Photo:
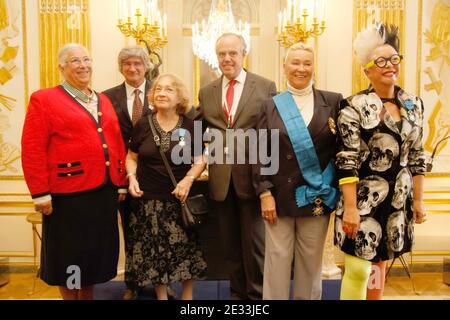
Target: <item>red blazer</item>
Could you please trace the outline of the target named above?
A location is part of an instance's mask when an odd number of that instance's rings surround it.
[[[25,120],[22,137],[22,163],[25,179],[33,199],[49,194],[59,195],[75,193],[99,188],[110,181],[117,187],[126,187],[125,157],[126,153],[117,117],[115,112],[109,100],[102,94],[98,95],[99,102],[98,107],[99,122],[98,124],[89,112],[61,87],[40,90],[32,94]]]

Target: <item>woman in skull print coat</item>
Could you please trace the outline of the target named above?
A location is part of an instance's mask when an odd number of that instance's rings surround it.
[[[345,272],[342,283],[341,299],[367,299],[382,299],[386,261],[410,251],[413,243],[413,224],[424,222],[425,216],[422,198],[425,167],[425,159],[422,144],[423,104],[420,98],[406,92],[396,85],[400,63],[403,57],[399,53],[398,28],[379,24],[361,32],[356,39],[354,45],[355,53],[370,82],[369,88],[342,101],[338,117],[339,139],[339,147],[336,159],[337,171],[342,194],[336,213],[335,230],[335,243],[345,254]],[[366,289],[371,271],[373,266],[373,288]]]

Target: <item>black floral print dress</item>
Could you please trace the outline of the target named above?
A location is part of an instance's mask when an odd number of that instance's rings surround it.
[[[136,283],[140,288],[149,284],[158,285],[164,285],[179,281],[204,279],[207,268],[196,234],[185,230],[182,224],[180,202],[171,194],[173,186],[154,140],[147,117],[143,117],[134,127],[129,149],[138,154],[137,176],[141,189],[144,193],[141,199],[132,199],[129,225],[130,229],[127,245],[132,250],[127,250],[125,273],[126,280]],[[183,116],[172,131],[166,132],[160,127],[156,119],[156,113],[151,118],[160,138],[162,151],[165,153],[177,181],[181,180],[191,168],[190,164],[174,164],[171,155],[172,151],[176,146],[186,148],[190,145],[190,151],[186,154],[201,155],[202,149],[195,154],[193,142],[194,132],[194,122]],[[181,140],[181,129],[187,133]],[[179,141],[171,138],[179,136]]]
[[[200,248],[197,242],[195,234],[186,232],[182,226],[180,215],[181,206],[178,200],[154,200],[137,200],[132,205],[133,209],[130,219],[130,227],[133,231],[133,247],[132,254],[126,259],[126,271],[135,277],[134,281],[141,287],[151,284],[156,285],[166,285],[174,282],[203,279],[206,274],[207,266]]]
[[[414,242],[413,227],[413,219],[412,176],[425,174],[425,158],[422,144],[423,128],[423,104],[421,99],[397,87],[395,88],[396,98],[392,100],[400,109],[401,121],[396,123],[384,107],[383,102],[371,88],[346,99],[341,103],[338,119],[338,151],[336,159],[337,178],[358,177],[357,192],[357,206],[361,218],[360,227],[355,240],[348,238],[342,230],[343,207],[343,198],[342,194],[336,212],[334,242],[343,252],[363,259],[375,262],[388,260],[410,251]]]

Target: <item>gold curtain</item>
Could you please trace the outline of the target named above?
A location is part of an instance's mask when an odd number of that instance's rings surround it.
[[[52,87],[61,83],[61,77],[58,68],[58,50],[64,45],[68,43],[80,43],[90,50],[90,39],[89,0],[40,0],[39,11],[39,28],[40,50],[40,88]]]
[[[400,54],[404,54],[405,24],[405,0],[354,0],[353,40],[359,32],[375,22],[378,21],[388,24],[392,24],[399,27],[400,45]],[[352,87],[353,93],[356,93],[367,88],[369,86],[369,82],[365,76],[361,67],[353,55],[353,76]],[[399,85],[403,87],[404,81],[404,72],[401,71],[399,77]]]

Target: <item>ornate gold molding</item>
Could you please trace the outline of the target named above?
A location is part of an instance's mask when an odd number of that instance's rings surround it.
[[[425,199],[423,200],[425,204],[435,204],[441,205],[443,204],[450,205],[450,199],[440,198],[437,198],[433,199]],[[446,211],[449,213],[450,213],[450,209]]]
[[[22,36],[23,40],[23,45],[24,67],[24,83],[25,101],[26,105],[28,105],[29,95],[29,89],[28,76],[29,78],[28,69],[28,56],[27,37],[27,33],[26,12],[26,5],[25,0],[22,0],[22,26],[23,32]]]
[[[30,211],[24,212],[0,212],[0,216],[17,217],[25,217],[31,213],[34,213],[34,210]]]
[[[431,178],[435,179],[437,178],[441,178],[439,179],[446,178],[444,179],[450,178],[450,172],[446,172],[438,173],[440,172],[433,173],[435,172],[428,172],[430,173],[426,173],[425,176],[426,179]]]
[[[194,86],[193,91],[193,96],[194,106],[198,106],[199,104],[198,93],[200,89],[200,60],[197,56],[193,55],[194,63],[194,71],[193,78],[194,76],[193,82]]]
[[[426,190],[425,189],[424,194],[450,194],[450,190]]]
[[[443,256],[450,255],[450,251],[413,251],[409,253],[413,256],[437,256],[441,255]],[[414,262],[414,264],[418,263],[420,262]]]
[[[416,94],[420,97],[421,81],[422,59],[422,37],[423,17],[422,19],[423,13],[423,0],[419,0],[418,5],[419,6],[418,11],[418,24],[417,51],[417,61],[416,80]]]
[[[0,203],[0,208],[3,207],[7,207],[11,208],[11,207],[30,208],[30,209],[34,208],[34,206],[33,202],[29,201],[28,202],[24,201],[3,201],[1,202]],[[0,212],[0,216],[4,214]]]
[[[18,252],[0,252],[0,257],[7,257],[24,258],[34,258],[35,256],[36,255],[32,252],[28,253]]]
[[[0,176],[0,181],[17,181],[24,180],[24,177],[22,176]]]

